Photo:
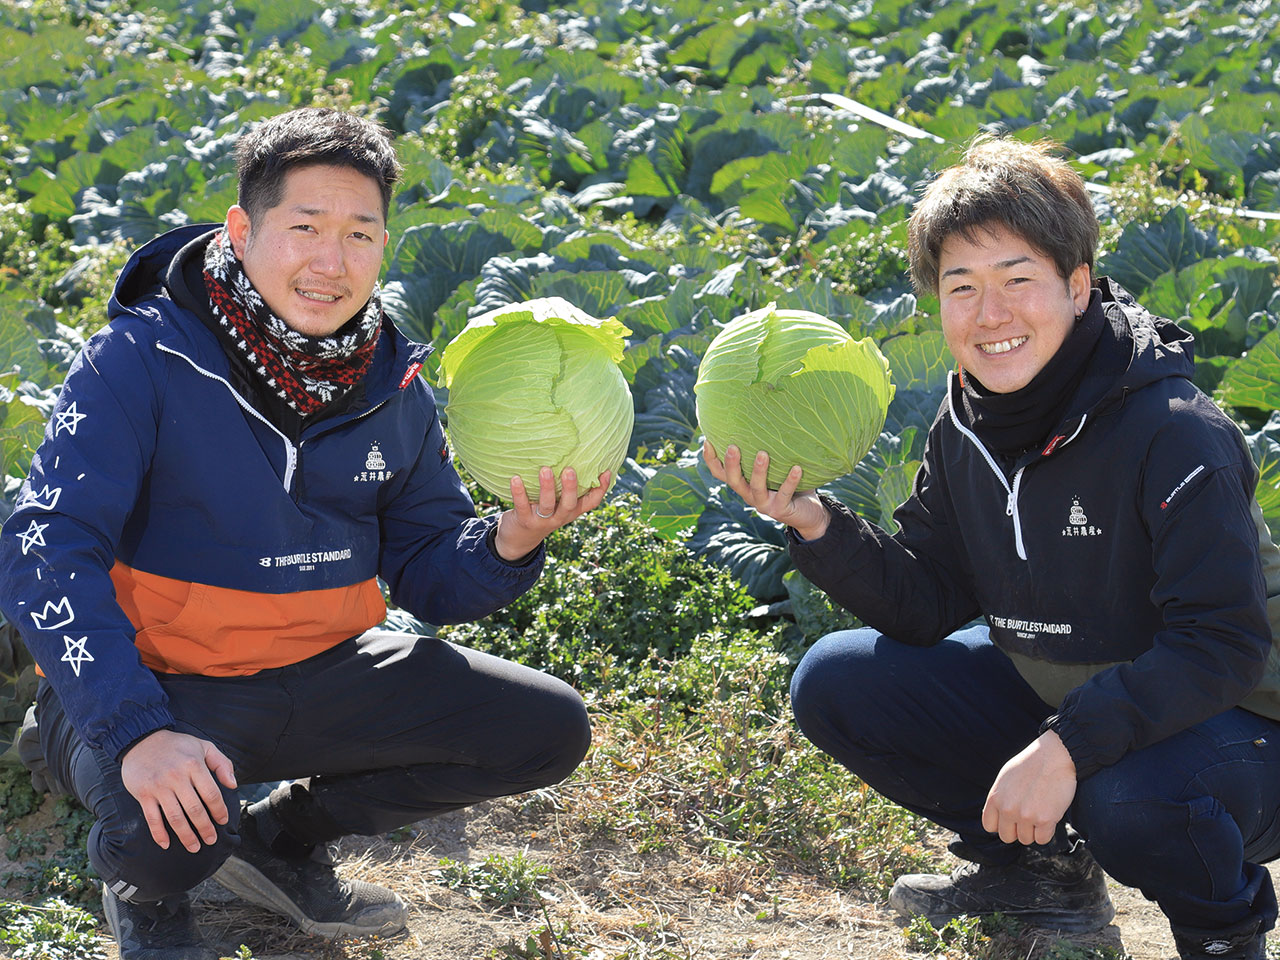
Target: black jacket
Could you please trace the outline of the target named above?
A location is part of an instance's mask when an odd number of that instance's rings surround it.
[[[966,419],[956,375],[932,427],[911,497],[894,514],[900,529],[893,537],[826,497],[834,518],[825,536],[807,543],[791,536],[791,554],[798,568],[839,603],[883,633],[908,644],[931,645],[978,615],[986,616],[992,639],[1045,701],[1059,711],[1056,726],[1082,778],[1122,756],[1238,704],[1280,719],[1280,675],[1265,669],[1273,644],[1260,558],[1260,533],[1253,495],[1258,474],[1238,428],[1192,382],[1191,338],[1172,323],[1152,316],[1120,288],[1102,279],[1094,297],[1108,322],[1102,335],[1132,347],[1128,367],[1099,385],[1096,368],[1083,378],[1062,422],[1038,448],[1005,465],[983,446]],[[1274,551],[1262,527],[1263,546]]]

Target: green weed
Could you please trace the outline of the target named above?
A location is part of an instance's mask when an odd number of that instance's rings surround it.
[[[105,939],[96,933],[97,921],[92,914],[59,898],[54,898],[35,905],[0,900],[0,944],[17,948],[8,954],[14,958],[39,958],[43,960],[91,960],[105,957]]]
[[[489,855],[480,864],[471,864],[446,858],[441,859],[437,868],[428,872],[443,885],[466,893],[475,899],[500,907],[534,905],[538,900],[538,884],[550,873],[549,868],[531,859],[522,851],[511,856]]]
[[[990,943],[990,937],[982,930],[982,918],[963,916],[951,920],[941,927],[935,928],[923,915],[913,919],[903,932],[910,948],[932,955],[944,954],[955,949],[970,954]]]
[[[1128,960],[1128,954],[1103,946],[1086,946],[1059,939],[1052,940],[1043,946],[1043,933],[1026,927],[1015,919],[998,914],[982,917],[961,916],[936,929],[924,916],[915,917],[903,931],[908,945],[914,950],[934,956],[944,956],[950,960],[1025,960],[1031,956],[1039,960]]]
[[[40,805],[42,797],[34,791],[31,785],[29,773],[19,765],[0,764],[0,826],[6,825],[35,811]],[[5,839],[9,839],[8,830]]]
[[[776,864],[802,865],[841,884],[856,883],[878,896],[898,873],[931,863],[921,841],[927,824],[875,794],[835,762],[803,741],[792,723],[786,693],[792,660],[776,648],[781,628],[772,634],[710,632],[695,638],[688,653],[673,661],[651,661],[641,665],[631,692],[601,697],[594,707],[597,719],[595,746],[585,763],[562,790],[566,814],[579,820],[585,830],[626,838],[642,850],[664,849],[754,864],[766,873]]]
[[[548,556],[543,576],[528,593],[483,621],[446,628],[441,635],[456,643],[526,663],[532,663],[580,687],[594,690],[627,688],[632,682],[633,668],[653,656],[665,658],[686,652],[693,638],[712,629],[743,630],[742,619],[755,602],[727,572],[691,555],[683,542],[662,539],[639,514],[634,497],[619,497],[561,530],[547,542]]]
[[[59,902],[68,901],[93,909],[97,908],[99,899],[96,876],[88,860],[85,843],[93,822],[93,816],[71,798],[63,796],[55,802],[54,809],[56,835],[51,838],[49,828],[29,833],[18,828],[8,828],[5,833],[5,852],[8,859],[21,865],[0,875],[0,886],[14,885],[27,895],[38,897],[56,897]],[[60,849],[53,853],[48,852],[49,844],[60,840]]]

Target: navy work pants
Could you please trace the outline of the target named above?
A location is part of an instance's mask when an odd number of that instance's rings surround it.
[[[559,782],[578,766],[590,742],[590,726],[582,699],[565,683],[535,670],[433,638],[373,630],[300,663],[241,678],[158,674],[180,731],[214,742],[232,761],[239,783],[253,783],[310,777],[310,795],[340,834],[376,834],[488,799],[525,792]],[[103,879],[132,900],[154,901],[186,891],[214,873],[238,841],[239,802],[234,790],[222,790],[232,818],[213,845],[191,854],[174,839],[166,851],[152,841],[140,807],[123,786],[117,760],[85,745],[68,723],[54,690],[43,681],[36,704],[41,746],[53,778],[96,816],[88,844],[89,860]],[[299,837],[306,843],[335,837]]]
[[[980,811],[1001,767],[1035,739],[1053,708],[1040,699],[989,639],[985,626],[957,632],[934,647],[912,647],[865,628],[827,635],[808,652],[793,677],[791,693],[796,720],[807,737],[883,795],[954,832],[987,863],[1009,862],[1019,851],[982,828]],[[1280,724],[1237,707],[1125,757],[1080,782],[1066,818],[1108,875],[1156,900],[1176,932],[1246,929],[1260,919],[1262,931],[1273,928],[1278,910],[1270,876],[1260,864],[1280,856]]]

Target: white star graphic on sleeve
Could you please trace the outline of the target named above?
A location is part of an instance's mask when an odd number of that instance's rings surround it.
[[[77,640],[73,640],[70,636],[64,635],[66,650],[61,660],[70,664],[76,676],[80,677],[81,665],[85,662],[93,662],[94,658],[86,649],[87,636],[83,636]]]
[[[77,405],[74,400],[64,411],[55,413],[55,420],[54,437],[58,436],[64,429],[74,436],[79,422],[87,416],[78,412]]]
[[[25,532],[19,533],[18,537],[22,540],[22,553],[26,555],[32,547],[48,546],[43,536],[43,530],[49,527],[48,523],[40,524],[33,520]]]

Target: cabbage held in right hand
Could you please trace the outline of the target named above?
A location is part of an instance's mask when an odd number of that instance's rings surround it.
[[[631,393],[619,367],[629,329],[614,318],[597,319],[561,298],[550,297],[509,304],[472,319],[443,351],[440,384],[450,390],[446,413],[450,441],[463,466],[486,490],[511,503],[510,478],[519,475],[530,498],[538,499],[540,466],[552,467],[558,498],[562,493],[561,474],[567,467],[576,470],[579,495],[600,484],[598,477],[607,470],[614,481],[628,449],[634,417]]]
[[[873,445],[882,428],[894,393],[887,361],[870,338],[855,340],[838,324],[813,312],[779,309],[772,304],[734,319],[713,339],[701,362],[695,389],[697,418],[701,429],[721,459],[730,443],[741,449],[745,472],[749,477],[751,460],[760,449],[769,453],[768,488],[777,490],[794,464],[802,467],[801,489],[813,489],[850,472]]]

